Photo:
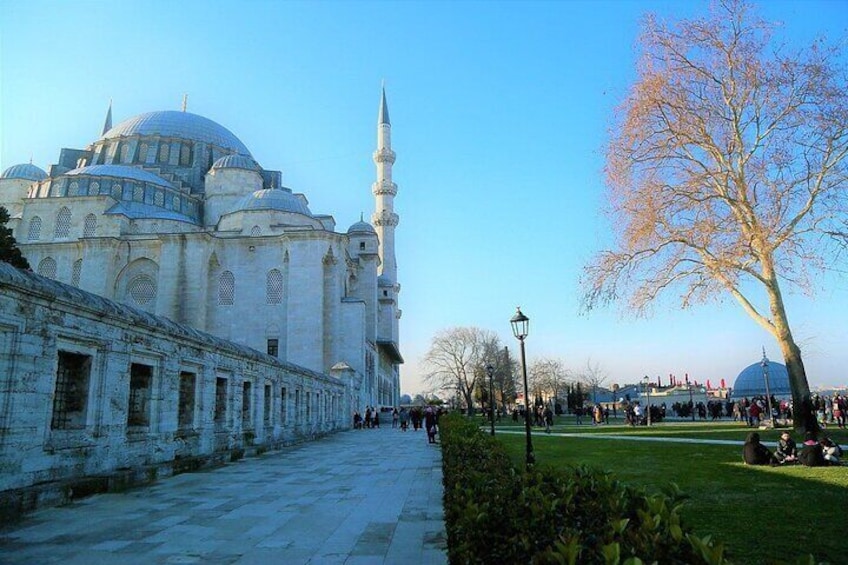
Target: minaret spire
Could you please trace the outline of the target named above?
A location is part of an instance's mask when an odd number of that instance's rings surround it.
[[[373,155],[376,168],[377,177],[372,186],[372,191],[375,196],[376,209],[372,219],[380,241],[381,275],[386,277],[393,283],[397,283],[397,267],[396,263],[394,233],[400,219],[394,211],[393,201],[397,193],[397,186],[392,180],[392,167],[397,156],[391,147],[391,128],[384,84],[381,88],[381,99],[378,113],[377,134],[377,148]]]
[[[109,106],[101,134],[101,136],[106,134],[112,127],[112,99],[110,98]]]
[[[188,95],[189,94],[185,93],[183,98],[182,105],[182,112],[186,112],[187,110],[187,103]]]

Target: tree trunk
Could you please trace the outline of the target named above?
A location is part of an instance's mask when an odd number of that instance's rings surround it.
[[[796,343],[791,332],[778,283],[776,277],[771,277],[767,286],[773,327],[773,334],[777,340],[781,350],[788,373],[793,403],[793,428],[803,437],[808,431],[818,435],[819,429],[811,400],[811,395],[800,349]]]

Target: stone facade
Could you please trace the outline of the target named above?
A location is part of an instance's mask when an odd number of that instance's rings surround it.
[[[350,427],[349,415],[359,397],[361,383],[350,367],[335,367],[332,376],[305,369],[241,345],[40,276],[0,263],[0,516],[66,500],[101,480],[100,489],[108,486],[103,477],[124,484],[240,457],[245,452],[272,449]]]
[[[10,166],[0,178],[0,204],[10,210],[12,230],[22,252],[38,274],[235,343],[266,353],[317,374],[328,374],[336,367],[344,367],[360,385],[353,407],[397,405],[400,393],[399,290],[394,239],[398,218],[393,205],[398,186],[391,181],[394,161],[385,92],[381,95],[377,131],[374,226],[359,220],[345,232],[337,232],[332,216],[311,213],[307,198],[282,185],[282,173],[259,166],[243,143],[227,129],[206,118],[185,112],[152,112],[132,117],[112,127],[110,110],[101,137],[84,149],[61,149],[59,160],[45,171],[30,164]]]

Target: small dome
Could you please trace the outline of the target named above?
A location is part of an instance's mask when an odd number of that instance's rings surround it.
[[[350,226],[350,227],[347,231],[348,234],[367,234],[376,235],[376,231],[374,227],[370,224],[363,221],[359,221]]]
[[[262,189],[254,192],[246,196],[233,208],[233,212],[253,210],[270,210],[296,213],[311,217],[312,214],[308,207],[288,189]]]
[[[72,170],[63,174],[66,176],[102,176],[119,178],[145,182],[168,188],[174,188],[173,185],[166,180],[152,173],[139,168],[119,165],[93,165]]]
[[[737,399],[748,397],[765,395],[765,369],[760,361],[744,369],[737,377],[732,392],[732,396]],[[791,396],[788,371],[785,365],[775,362],[768,362],[767,371],[769,382],[769,392],[776,397],[782,397]]]
[[[176,111],[159,111],[142,114],[123,121],[105,133],[101,139],[137,136],[159,136],[203,142],[244,155],[250,156],[248,149],[234,134],[224,127],[209,119],[192,113]]]
[[[30,163],[14,165],[6,169],[0,176],[3,179],[22,179],[34,181],[39,181],[44,179],[48,176],[46,172],[40,168]]]
[[[213,163],[212,168],[217,169],[234,168],[255,171],[259,170],[258,164],[251,158],[243,155],[231,154],[220,158]]]

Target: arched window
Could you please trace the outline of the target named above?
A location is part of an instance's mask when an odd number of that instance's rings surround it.
[[[92,237],[96,235],[97,221],[97,217],[93,214],[88,214],[85,218],[84,222],[84,226],[83,237]]]
[[[74,181],[70,183],[68,190],[68,196],[77,196],[79,193],[79,183],[76,181]]]
[[[258,226],[253,226],[251,230],[250,236],[253,237],[257,237],[262,235],[262,231],[260,227]]]
[[[30,221],[28,235],[28,241],[36,241],[40,240],[40,236],[42,224],[42,219],[38,216],[34,216]]]
[[[120,149],[120,162],[123,163],[128,163],[130,162],[129,155],[129,145],[125,144],[123,144]]]
[[[133,278],[127,285],[127,294],[137,305],[144,306],[150,303],[156,297],[156,282],[149,276],[145,274],[140,274]]]
[[[139,185],[135,185],[133,188],[133,200],[137,202],[143,202],[144,193],[143,186]]]
[[[95,181],[90,184],[89,189],[89,194],[92,195],[97,195],[99,192],[100,186],[99,182]]]
[[[167,163],[169,159],[170,153],[170,149],[168,143],[161,143],[159,150],[159,161],[162,163]]]
[[[144,143],[140,145],[139,152],[139,162],[142,163],[146,163],[147,159],[148,151],[148,144]]]
[[[112,185],[112,192],[111,194],[114,199],[119,201],[122,200],[122,186],[118,183],[116,183]]]
[[[163,207],[164,205],[164,196],[163,191],[157,189],[154,195],[154,203],[156,206]]]
[[[191,149],[189,144],[182,144],[180,151],[180,165],[185,166],[190,165]]]
[[[81,273],[82,263],[82,259],[78,259],[73,263],[72,272],[71,284],[78,287],[80,279]]]
[[[42,276],[55,279],[56,275],[57,265],[54,259],[50,257],[45,257],[39,264],[37,268],[37,273]]]
[[[273,269],[268,272],[266,282],[266,290],[267,304],[279,304],[282,302],[283,292],[283,277],[281,272],[277,269]]]
[[[71,217],[71,213],[68,207],[62,207],[57,215],[54,237],[58,239],[61,238],[66,238],[69,236]]]
[[[233,305],[234,301],[234,289],[235,285],[233,272],[225,271],[220,275],[219,282],[219,299],[218,301],[219,305]]]

